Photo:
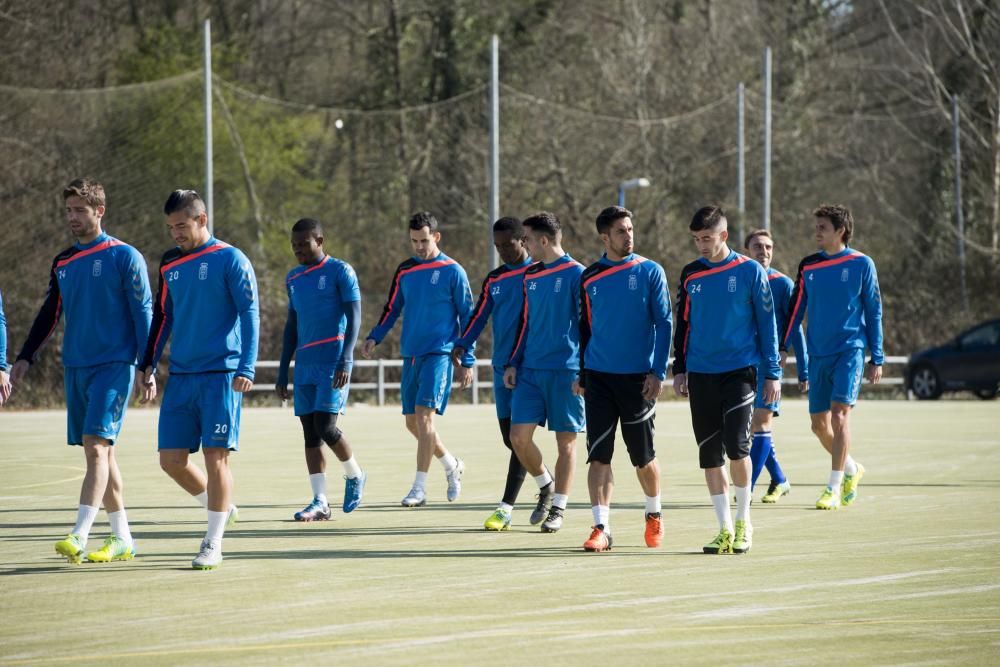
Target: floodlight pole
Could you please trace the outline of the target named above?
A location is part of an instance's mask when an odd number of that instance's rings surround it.
[[[744,82],[739,82],[737,94],[738,110],[738,124],[737,128],[738,136],[737,195],[738,221],[736,227],[737,239],[743,240],[743,226],[746,212],[745,199],[745,89]]]
[[[210,20],[206,19],[204,23],[204,89],[205,111],[205,181],[204,198],[208,220],[208,230],[210,234],[214,234],[213,150],[212,121],[212,94],[213,90],[212,77],[211,42],[211,35]]]
[[[958,94],[953,94],[951,99],[952,105],[954,166],[955,192],[954,191],[959,264],[960,272],[960,287],[963,310],[968,313],[968,299],[966,283],[966,263],[964,221],[962,201],[961,149],[960,142],[960,120]]]
[[[645,188],[650,186],[650,181],[646,177],[642,177],[620,182],[618,186],[618,206],[625,207],[625,191],[634,188]]]
[[[772,56],[770,47],[766,47],[764,53],[764,165],[763,188],[763,228],[770,231],[771,213],[771,168],[772,112]]]
[[[500,163],[499,150],[499,68],[498,37],[495,33],[491,38],[491,73],[490,96],[490,148],[489,152],[490,190],[488,233],[489,265],[491,269],[499,266],[499,258],[493,242],[492,225],[500,217],[499,206],[500,189],[499,174]]]

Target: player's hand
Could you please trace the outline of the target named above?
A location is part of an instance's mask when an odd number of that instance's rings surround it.
[[[376,342],[372,339],[366,339],[362,347],[362,352],[363,356],[367,359],[371,359],[373,353],[376,346]]]
[[[455,371],[455,376],[459,384],[460,388],[464,389],[471,385],[473,377],[474,368],[461,366]]]
[[[783,369],[785,367],[788,355],[787,351],[779,351],[779,367]]]
[[[585,388],[580,385],[580,381],[579,377],[574,379],[572,386],[572,391],[573,395],[578,396],[585,396]]]
[[[764,384],[763,399],[764,403],[769,404],[778,402],[780,400],[781,390],[781,384],[780,380],[766,379]]]
[[[157,392],[157,386],[155,376],[151,367],[144,372],[137,370],[135,382],[136,386],[136,392],[140,399],[140,404],[145,404],[155,399]]]
[[[288,400],[289,396],[288,388],[287,383],[281,384],[276,383],[275,388],[275,393],[278,398],[283,401]]]
[[[335,374],[332,384],[333,388],[338,389],[342,388],[347,385],[350,379],[350,372],[346,370],[338,370]]]
[[[239,393],[244,393],[251,390],[253,386],[253,381],[243,376],[235,376],[232,382],[232,389]]]
[[[10,371],[10,382],[12,387],[16,387],[21,381],[30,368],[30,364],[25,360],[22,359],[15,362]]]
[[[799,381],[798,388],[801,393],[808,393],[809,389],[809,380]]]
[[[456,369],[462,367],[462,359],[466,352],[465,348],[457,346],[453,348],[451,354],[451,358],[452,362]]]
[[[9,400],[12,390],[9,375],[6,370],[0,370],[0,407]]]
[[[676,395],[680,397],[687,397],[689,394],[686,373],[674,374],[673,384],[673,388]]]
[[[662,390],[662,382],[654,373],[648,373],[645,378],[643,386],[642,395],[645,400],[656,401]]]
[[[871,384],[877,384],[880,382],[882,375],[882,366],[873,364],[869,362],[866,374],[867,379],[869,380]]]
[[[516,384],[517,369],[514,367],[510,367],[505,370],[503,378],[504,386],[508,389],[514,389]]]

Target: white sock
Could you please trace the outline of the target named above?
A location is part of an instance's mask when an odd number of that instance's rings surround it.
[[[593,517],[595,522],[594,526],[601,525],[604,527],[604,532],[610,534],[610,506],[594,505],[592,508]]]
[[[733,488],[735,493],[737,510],[735,519],[749,522],[750,504],[751,496],[749,487],[734,486]]]
[[[533,476],[540,490],[541,489],[553,482],[553,478],[546,468],[541,475]]]
[[[222,540],[225,527],[228,516],[228,512],[216,512],[209,510],[207,511],[208,519],[208,529],[204,538],[216,544],[221,545]]]
[[[450,453],[446,453],[445,455],[439,458],[439,460],[442,464],[446,472],[446,473],[450,473],[456,468],[457,464],[457,459]]]
[[[326,473],[315,473],[309,475],[310,483],[314,497],[319,498],[324,504],[327,503],[326,486]]]
[[[844,471],[840,471],[832,470],[830,474],[829,483],[828,485],[832,490],[837,491],[841,489],[844,475]]]
[[[499,505],[499,509],[506,511],[508,513],[512,513],[513,509],[513,506],[509,504],[502,502]]]
[[[208,499],[207,490],[192,496],[202,507],[207,509]]]
[[[125,509],[124,508],[116,512],[109,512],[108,516],[112,533],[116,535],[128,544],[131,545],[133,541],[128,522]]]
[[[552,506],[565,510],[568,502],[568,495],[555,493],[553,496],[553,501]]]
[[[655,496],[645,496],[645,512],[648,514],[652,514],[661,513],[661,497],[659,493]]]
[[[348,460],[342,462],[346,477],[350,479],[355,479],[360,477],[362,473],[362,470],[356,461],[353,455]]]
[[[844,473],[847,475],[852,476],[857,473],[857,465],[853,458],[849,454],[846,459],[845,464]]]
[[[426,472],[417,471],[415,475],[415,479],[413,485],[414,488],[425,489],[428,473]]]
[[[79,505],[76,523],[71,532],[79,536],[82,543],[86,543],[93,524],[99,511],[99,507],[83,505]]]
[[[719,523],[720,528],[726,528],[730,533],[734,533],[733,521],[728,497],[728,493],[725,493],[711,496],[712,503]]]

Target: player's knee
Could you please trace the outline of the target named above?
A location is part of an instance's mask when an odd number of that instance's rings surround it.
[[[834,411],[831,416],[831,425],[835,433],[845,431],[848,425],[848,417],[849,413],[845,411]]]
[[[186,468],[186,462],[172,457],[161,457],[159,462],[161,469],[169,475],[172,476],[181,472]]]

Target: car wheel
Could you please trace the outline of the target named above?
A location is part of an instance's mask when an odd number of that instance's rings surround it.
[[[927,364],[923,364],[916,367],[911,374],[910,387],[916,397],[922,400],[931,400],[939,398],[942,392],[941,382],[937,373],[933,367]]]
[[[991,388],[980,388],[973,391],[974,394],[979,398],[983,400],[991,400],[997,397],[998,393],[998,387]]]

